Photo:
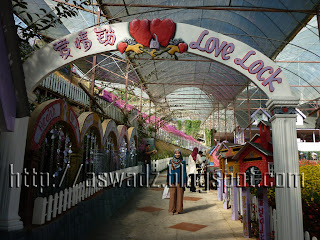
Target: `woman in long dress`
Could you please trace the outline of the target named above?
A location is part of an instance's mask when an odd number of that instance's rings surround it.
[[[196,192],[196,185],[195,187],[197,171],[196,165],[202,163],[202,160],[199,154],[198,153],[198,149],[199,148],[195,147],[192,152],[190,156],[189,155],[188,164],[188,175],[191,179],[191,184],[190,191],[192,192]]]
[[[186,167],[186,163],[183,159],[181,152],[178,148],[174,152],[173,158],[170,160],[168,169],[167,180],[167,185],[169,186],[170,192],[170,197],[168,213],[172,215],[177,214],[181,214],[183,210],[183,197],[186,184],[187,180]]]

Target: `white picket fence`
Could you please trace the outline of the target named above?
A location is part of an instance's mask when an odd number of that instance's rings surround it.
[[[124,179],[131,177],[133,174],[137,174],[142,172],[142,166],[134,166],[136,167],[131,167],[107,173],[107,175],[96,177],[92,180],[84,181],[74,186],[67,189],[62,190],[58,193],[51,195],[47,198],[48,197],[37,197],[34,202],[33,217],[32,224],[37,225],[41,225],[55,218],[62,213],[101,190],[105,187],[110,186],[114,183],[110,181],[109,174],[115,175],[116,173],[119,174],[119,180],[122,173],[124,174]]]
[[[272,207],[269,207],[269,214],[270,232],[274,232],[275,240],[279,240],[277,237],[277,233],[276,228],[277,224],[276,213],[276,209],[272,209]],[[251,215],[251,219],[255,219],[254,218],[258,221],[258,200],[256,196],[251,196],[251,203],[252,203],[250,211]],[[239,199],[239,211],[241,215],[243,215],[242,202],[242,189],[240,188],[238,188],[239,194],[238,193]],[[312,237],[311,239],[309,232],[305,231],[304,236],[304,240],[319,240],[315,237]]]

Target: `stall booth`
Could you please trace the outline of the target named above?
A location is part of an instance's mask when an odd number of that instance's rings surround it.
[[[25,170],[24,174],[29,177],[22,184],[22,191],[21,199],[26,199],[20,202],[20,217],[21,215],[26,227],[31,226],[34,202],[37,197],[47,197],[69,187],[73,184],[74,175],[70,172],[70,168],[74,167],[76,158],[80,148],[80,135],[78,119],[75,113],[69,105],[62,99],[54,99],[41,103],[31,114],[28,129],[27,141],[25,159]]]
[[[96,113],[92,112],[83,112],[78,118],[80,129],[80,134],[82,159],[81,163],[83,164],[82,167],[81,181],[86,180],[86,179],[90,173],[100,173],[103,167],[104,158],[103,160],[104,154],[103,147],[102,142],[103,144],[103,132],[101,122],[99,117]]]
[[[256,206],[258,213],[259,233],[261,238],[266,239],[270,239],[269,216],[269,211],[267,191],[268,187],[274,186],[273,155],[273,147],[271,141],[270,123],[266,121],[260,121],[258,125],[260,129],[260,134],[255,135],[252,139],[243,146],[233,158],[234,159],[239,161],[240,183],[242,190],[241,196],[242,195],[241,204],[243,215],[243,231],[244,237],[251,237],[250,226],[251,222],[250,211],[250,202],[251,196],[250,191],[250,187],[253,187],[257,189],[258,206]]]
[[[137,165],[137,151],[136,153],[137,145],[137,135],[136,128],[132,127],[131,126],[128,130],[128,137],[129,141],[127,155],[128,153],[127,159],[128,157],[128,167],[138,166]]]
[[[119,153],[118,151],[119,160],[117,170],[120,169],[126,168],[128,165],[127,153],[128,149],[128,131],[126,126],[124,125],[120,125],[117,127],[118,131],[118,141]]]
[[[118,138],[118,131],[116,123],[111,119],[107,119],[102,122],[103,133],[104,137],[103,141],[104,151],[104,167],[103,172],[111,172],[116,170],[118,161],[117,156],[118,158],[117,154],[119,149]]]

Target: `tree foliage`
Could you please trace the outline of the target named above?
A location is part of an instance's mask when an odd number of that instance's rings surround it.
[[[13,13],[21,19],[26,26],[17,25],[18,30],[18,34],[20,42],[20,50],[22,59],[25,60],[32,51],[31,47],[25,45],[29,45],[29,41],[35,38],[41,39],[45,39],[46,42],[51,41],[42,34],[48,29],[62,23],[61,19],[66,18],[70,18],[74,17],[78,15],[78,8],[84,8],[84,5],[88,4],[88,1],[83,1],[79,3],[76,1],[72,1],[72,4],[69,5],[61,3],[57,3],[57,4],[53,9],[47,10],[41,7],[38,12],[32,13],[29,8],[28,3],[23,0],[12,0]]]
[[[211,129],[205,128],[205,137],[206,145],[208,146],[212,146],[213,142],[213,131],[215,130]]]
[[[186,120],[184,121],[185,125],[185,132],[187,135],[191,135],[192,133],[192,121],[190,120]]]
[[[177,123],[177,129],[180,130],[182,129],[182,124],[181,120],[178,120]]]
[[[195,121],[189,120],[185,120],[185,133],[188,135],[192,136],[193,138],[197,138],[200,128],[201,124],[201,121],[199,120],[193,120]]]

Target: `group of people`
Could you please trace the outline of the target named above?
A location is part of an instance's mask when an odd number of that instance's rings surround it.
[[[191,180],[191,184],[190,189],[191,192],[196,192],[196,178],[198,174],[198,169],[200,168],[201,164],[205,164],[202,159],[202,152],[195,147],[192,152],[188,159],[188,166],[187,168],[186,163],[183,159],[181,151],[177,148],[174,152],[173,158],[170,160],[168,169],[167,180],[167,184],[170,190],[170,195],[169,208],[168,210],[169,214],[173,215],[177,214],[181,214],[183,210],[183,198],[185,189],[187,185],[187,176],[189,176]]]

